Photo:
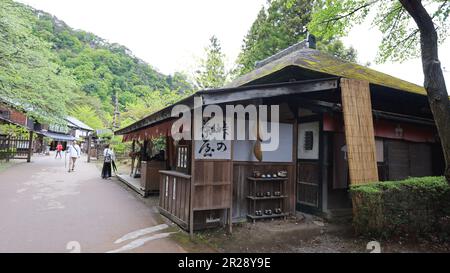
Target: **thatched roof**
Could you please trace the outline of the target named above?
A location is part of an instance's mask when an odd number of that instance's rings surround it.
[[[277,72],[285,68],[292,67],[297,67],[302,69],[309,70],[326,74],[330,76],[336,76],[357,79],[366,80],[373,84],[379,85],[417,94],[426,95],[425,89],[420,86],[363,66],[345,61],[323,52],[309,48],[305,48],[293,52],[280,58],[275,60],[240,77],[230,83],[225,87],[238,87],[252,82]]]

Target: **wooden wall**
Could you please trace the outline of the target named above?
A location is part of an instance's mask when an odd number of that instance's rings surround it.
[[[432,146],[428,143],[418,143],[394,140],[385,140],[385,157],[387,162],[388,174],[388,180],[400,180],[410,177],[417,177],[433,175],[432,158]]]
[[[231,189],[232,185],[231,176],[231,172],[232,164],[230,160],[195,160],[192,174],[194,183],[194,192],[193,211],[200,210],[225,209],[230,207],[231,201]]]
[[[185,175],[171,171],[160,171],[160,195],[159,202],[160,212],[167,217],[187,230],[190,222],[190,210],[189,212],[191,198],[190,194],[191,180],[189,175]]]
[[[275,173],[282,170],[286,170],[288,173],[288,180],[287,185],[288,193],[288,197],[285,202],[284,207],[286,208],[286,212],[290,212],[295,213],[295,164],[291,163],[252,162],[251,162],[233,162],[233,195],[232,216],[234,221],[242,220],[246,218],[248,212],[247,209],[248,203],[247,199],[249,182],[247,181],[247,177],[252,176],[253,171],[257,170],[263,173]]]
[[[378,174],[376,156],[374,130],[373,124],[372,109],[370,94],[369,83],[366,81],[342,78],[341,81],[341,92],[347,149],[350,178],[350,184],[357,184],[378,181]]]

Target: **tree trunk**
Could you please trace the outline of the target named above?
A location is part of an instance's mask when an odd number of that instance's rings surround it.
[[[431,110],[433,114],[439,135],[445,159],[445,176],[450,185],[450,103],[440,62],[438,56],[438,36],[431,17],[423,6],[420,0],[399,0],[402,5],[409,14],[414,20],[417,25],[420,32],[421,52],[424,77],[424,86],[426,90]]]

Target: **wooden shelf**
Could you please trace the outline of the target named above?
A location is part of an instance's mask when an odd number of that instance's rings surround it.
[[[229,182],[215,182],[213,183],[194,183],[194,186],[220,186],[231,185],[231,183]]]
[[[286,177],[267,178],[262,178],[248,177],[248,180],[251,181],[285,181],[289,179]]]
[[[255,200],[263,200],[280,199],[287,198],[287,196],[283,195],[281,196],[276,196],[264,197],[248,196],[247,197],[248,199]]]
[[[191,210],[196,211],[212,210],[218,210],[229,209],[229,207],[223,206],[211,206],[213,207],[203,208],[194,208]]]
[[[286,213],[266,215],[257,216],[253,214],[256,208],[266,208],[270,206],[272,207],[275,200],[279,205],[283,212],[285,209],[285,198],[289,197],[285,194],[286,186],[289,177],[276,177],[264,178],[260,177],[258,178],[250,176],[251,177],[247,177],[247,181],[253,183],[249,183],[249,188],[247,196],[248,204],[248,212],[247,217],[251,219],[254,222],[259,219],[265,219],[286,217],[288,214]],[[274,192],[278,191],[282,194],[279,196],[273,196],[275,195],[258,197],[257,198],[256,193]]]
[[[283,213],[279,214],[265,215],[259,216],[248,214],[247,217],[251,218],[253,220],[263,219],[274,218],[286,217],[289,215],[286,213]]]

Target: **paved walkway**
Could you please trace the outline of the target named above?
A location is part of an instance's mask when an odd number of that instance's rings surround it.
[[[21,163],[0,172],[0,252],[69,252],[73,251],[90,252],[183,252],[182,248],[169,238],[170,232],[166,225],[162,223],[160,216],[154,209],[150,208],[123,187],[113,180],[101,180],[99,171],[94,163],[86,163],[85,158],[79,159],[74,173],[68,173],[64,166],[64,159],[55,159],[51,156],[35,156],[32,163]]]

